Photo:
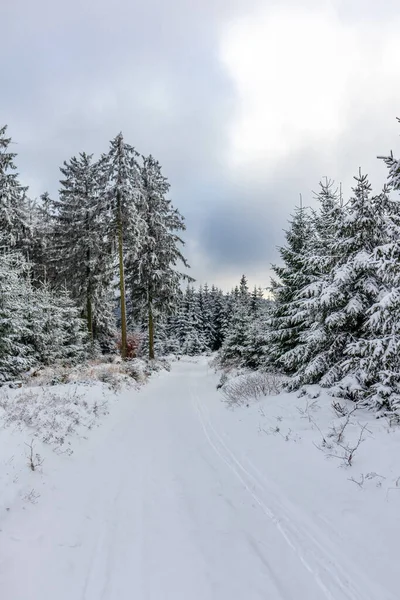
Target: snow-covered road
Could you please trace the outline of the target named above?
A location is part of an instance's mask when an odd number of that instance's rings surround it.
[[[170,373],[163,373],[138,394],[132,394],[131,402],[122,399],[104,425],[43,484],[38,504],[8,515],[1,533],[0,597],[5,600],[331,600],[395,600],[395,595],[358,563],[353,563],[323,520],[313,520],[313,513],[288,498],[274,481],[266,476],[269,466],[281,460],[278,454],[263,457],[265,472],[259,470],[260,461],[243,452],[241,437],[223,426],[222,411],[229,414],[216,391],[216,378],[203,359],[198,362],[180,361]]]

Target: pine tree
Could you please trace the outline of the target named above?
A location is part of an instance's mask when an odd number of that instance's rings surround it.
[[[302,206],[295,209],[289,228],[285,233],[286,245],[279,249],[283,265],[273,265],[273,269],[278,279],[271,282],[271,291],[274,298],[270,318],[269,353],[271,365],[290,373],[296,370],[297,360],[293,361],[291,353],[298,348],[300,334],[305,330],[305,320],[298,304],[298,294],[309,282],[304,260],[305,254],[313,235],[313,230],[310,213]]]
[[[53,259],[52,269],[56,271],[56,282],[59,286],[65,285],[71,293],[87,323],[87,327],[92,343],[96,340],[100,341],[105,337],[110,337],[114,328],[114,311],[112,290],[113,268],[112,244],[106,233],[106,216],[102,212],[100,197],[102,190],[102,175],[99,164],[94,162],[92,156],[82,152],[78,158],[74,157],[61,168],[63,177],[59,200],[54,202],[55,222],[51,251]],[[42,207],[48,214],[49,208]],[[46,202],[50,203],[49,199],[45,198]]]
[[[66,360],[70,363],[83,359],[85,355],[85,334],[82,321],[78,315],[78,309],[66,293],[60,290],[52,291],[46,284],[37,288],[33,286],[28,264],[21,254],[0,254],[0,381],[11,379],[30,368],[45,364],[54,364],[55,361]]]
[[[220,352],[220,359],[223,364],[231,364],[244,365],[246,361],[246,354],[248,349],[251,324],[250,305],[250,297],[246,278],[244,274],[241,279],[239,287],[235,288],[233,295],[233,301],[232,314],[228,328]]]
[[[31,233],[29,225],[28,202],[26,194],[28,188],[22,186],[19,182],[14,161],[16,154],[9,151],[9,147],[11,143],[11,138],[6,137],[6,133],[7,127],[0,128],[0,249],[5,250],[11,250],[23,251],[26,256],[28,253],[31,240]]]
[[[359,341],[368,336],[366,325],[366,314],[377,299],[381,290],[381,281],[373,258],[375,247],[385,242],[385,228],[384,215],[377,212],[376,198],[371,196],[371,186],[366,175],[361,174],[361,169],[359,175],[354,178],[356,182],[352,195],[338,224],[337,231],[337,239],[333,246],[337,257],[335,266],[331,273],[329,285],[325,288],[321,303],[324,314],[324,323],[327,342],[319,359],[324,368],[321,379],[322,385],[331,386],[345,376],[357,374],[358,384],[362,381],[363,377],[358,368],[359,360],[354,352],[351,360],[343,358],[351,346],[355,348]]]
[[[27,274],[27,265],[23,258],[20,254],[8,254],[0,253],[0,381],[5,381],[11,379],[32,366],[34,362],[31,353],[31,349],[23,342],[23,338],[29,333],[25,317],[27,290],[26,278]]]
[[[210,302],[212,314],[211,316],[212,324],[212,338],[213,342],[211,346],[210,345],[212,351],[216,351],[220,349],[224,339],[224,335],[226,315],[226,301],[223,292],[214,286],[212,286],[210,294]]]
[[[320,183],[320,192],[316,195],[320,205],[319,211],[314,214],[311,237],[302,258],[303,265],[300,274],[305,284],[299,288],[294,305],[297,311],[297,318],[301,324],[302,330],[299,335],[298,344],[280,359],[289,373],[296,372],[291,384],[295,387],[307,383],[319,382],[329,369],[331,352],[335,345],[334,335],[327,325],[326,320],[329,314],[329,308],[325,300],[325,292],[330,286],[332,273],[338,261],[338,257],[336,244],[343,211],[341,199],[331,180],[326,180]]]
[[[250,304],[250,298],[248,284],[246,276],[243,274],[241,278],[237,294],[237,299],[240,304],[244,307],[248,308],[249,310]]]
[[[207,282],[204,286],[200,286],[198,293],[198,297],[200,313],[201,330],[208,348],[214,349],[215,345],[215,335],[214,310],[214,299],[210,291]]]
[[[375,276],[378,280],[379,289],[370,308],[366,313],[366,320],[362,337],[351,341],[347,349],[348,359],[346,363],[348,373],[354,376],[342,382],[341,388],[345,387],[344,393],[350,394],[362,404],[383,411],[400,411],[400,385],[399,381],[400,363],[400,201],[389,196],[392,191],[397,195],[400,190],[400,162],[391,154],[383,159],[389,169],[388,184],[379,195],[374,198],[374,226],[379,228],[380,236],[374,235],[375,245],[370,259],[375,270]]]
[[[183,354],[192,356],[200,354],[208,349],[202,328],[200,309],[198,295],[192,286],[188,286],[182,299],[178,312],[176,322],[176,335],[179,339],[181,351]]]
[[[126,268],[127,280],[133,315],[138,319],[146,318],[148,327],[149,355],[150,359],[154,359],[154,334],[155,320],[172,312],[179,298],[180,284],[182,280],[190,278],[178,270],[178,264],[188,268],[187,262],[182,253],[180,248],[184,243],[177,233],[185,229],[184,221],[178,210],[173,207],[167,196],[170,187],[166,178],[162,174],[160,164],[152,157],[143,157],[143,164],[140,170],[140,192],[136,202],[139,218],[143,224],[140,247],[137,253],[133,255],[128,259]]]
[[[39,201],[34,203],[31,209],[32,237],[32,244],[30,257],[32,262],[31,268],[32,274],[32,279],[35,285],[48,281],[55,282],[57,278],[57,273],[52,258],[52,246],[54,242],[54,236],[55,220],[54,209],[55,205],[49,194],[45,192],[40,197]]]
[[[132,263],[137,257],[141,242],[143,223],[138,214],[137,205],[141,192],[141,180],[140,167],[138,161],[139,153],[131,146],[124,141],[122,133],[119,133],[110,143],[110,148],[108,154],[102,157],[101,164],[106,183],[102,199],[102,211],[107,221],[107,235],[116,242],[118,250],[120,304],[121,336],[121,356],[126,359],[127,351],[127,325],[125,279],[125,267],[127,262]]]
[[[269,359],[270,343],[270,315],[271,307],[269,304],[260,302],[256,312],[250,311],[250,322],[249,329],[245,344],[243,355],[243,364],[252,369],[265,369],[270,367]]]

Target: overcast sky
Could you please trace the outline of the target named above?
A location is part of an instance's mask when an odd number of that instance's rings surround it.
[[[342,181],[346,196],[359,165],[369,174],[375,189],[379,190],[387,173],[376,157],[391,150],[400,155],[400,127],[395,118],[400,115],[400,11],[396,0],[115,0],[0,0],[0,19],[2,35],[2,59],[0,65],[0,124],[7,123],[18,154],[17,164],[23,182],[29,184],[33,197],[46,190],[57,194],[60,163],[83,150],[97,154],[107,150],[109,140],[122,130],[127,141],[145,154],[150,152],[158,158],[171,182],[171,198],[187,220],[186,249],[194,278],[230,288],[244,271],[252,284],[268,286],[271,262],[278,261],[277,247],[283,240],[283,228],[301,193],[305,202],[312,205],[313,193],[323,175]]]

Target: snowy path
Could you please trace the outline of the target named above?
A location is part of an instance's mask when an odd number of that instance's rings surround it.
[[[40,502],[27,510],[14,510],[3,523],[0,541],[0,597],[5,600],[324,600],[394,600],[395,596],[380,585],[348,557],[322,521],[315,522],[305,510],[289,501],[276,484],[268,480],[241,450],[242,439],[222,429],[220,417],[213,420],[214,411],[225,411],[215,390],[216,377],[208,371],[205,360],[196,364],[180,361],[171,371],[154,380],[129,403],[122,401],[108,420],[82,448],[79,456],[65,461],[41,492]],[[262,462],[279,461],[279,456],[265,456]]]

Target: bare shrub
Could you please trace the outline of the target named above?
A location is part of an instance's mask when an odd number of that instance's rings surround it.
[[[307,398],[305,407],[297,407],[297,409],[302,418],[307,419],[312,424],[313,420],[311,413],[316,411],[320,409],[318,402],[318,400],[314,400],[309,398]]]
[[[346,412],[341,416],[344,416],[344,420],[338,425],[334,424],[332,425],[328,434],[328,437],[333,438],[336,443],[339,444],[343,442],[346,428],[350,423],[351,417],[357,411],[357,406],[350,411]]]
[[[217,390],[220,389],[227,383],[228,379],[228,374],[225,372],[223,372],[220,377],[220,379],[217,385]]]
[[[349,411],[345,405],[340,404],[340,402],[333,400],[332,403],[332,407],[334,411],[338,417],[343,417],[347,415]]]
[[[365,440],[364,434],[367,429],[367,425],[360,426],[359,436],[356,442],[352,444],[344,444],[336,442],[337,447],[338,447],[343,451],[337,455],[337,453],[329,454],[326,456],[336,458],[341,460],[344,466],[349,467],[353,465],[353,461],[355,454],[358,450],[360,446]]]
[[[32,471],[35,471],[43,464],[44,460],[40,455],[39,453],[34,453],[34,444],[33,439],[30,444],[26,444],[30,451],[29,450],[28,461],[28,465]]]
[[[382,480],[386,479],[384,476],[380,475],[375,472],[370,472],[365,475],[361,473],[360,480],[357,480],[353,477],[349,478],[348,480],[354,483],[361,489],[363,489],[364,484],[367,480],[368,481],[379,479],[376,483],[376,487],[382,487]]]
[[[17,394],[13,399],[9,399],[4,405],[3,422],[5,426],[13,426],[22,429],[26,427],[35,430],[35,436],[43,442],[59,447],[63,446],[67,437],[77,432],[78,427],[93,428],[93,417],[98,417],[107,413],[107,401],[98,402],[95,398],[88,400],[84,394],[71,386],[70,388],[48,388],[26,389]]]
[[[40,494],[38,493],[33,489],[29,492],[27,492],[23,498],[26,502],[28,502],[32,504],[37,504],[39,497],[40,499]]]
[[[283,378],[275,374],[259,372],[252,372],[227,381],[222,387],[222,391],[226,401],[230,406],[246,404],[253,400],[270,395],[278,395],[282,389],[284,381]]]
[[[97,379],[101,382],[106,384],[112,391],[116,393],[121,390],[122,384],[121,379],[122,378],[118,376],[118,372],[113,371],[109,368],[103,368],[97,372]]]

